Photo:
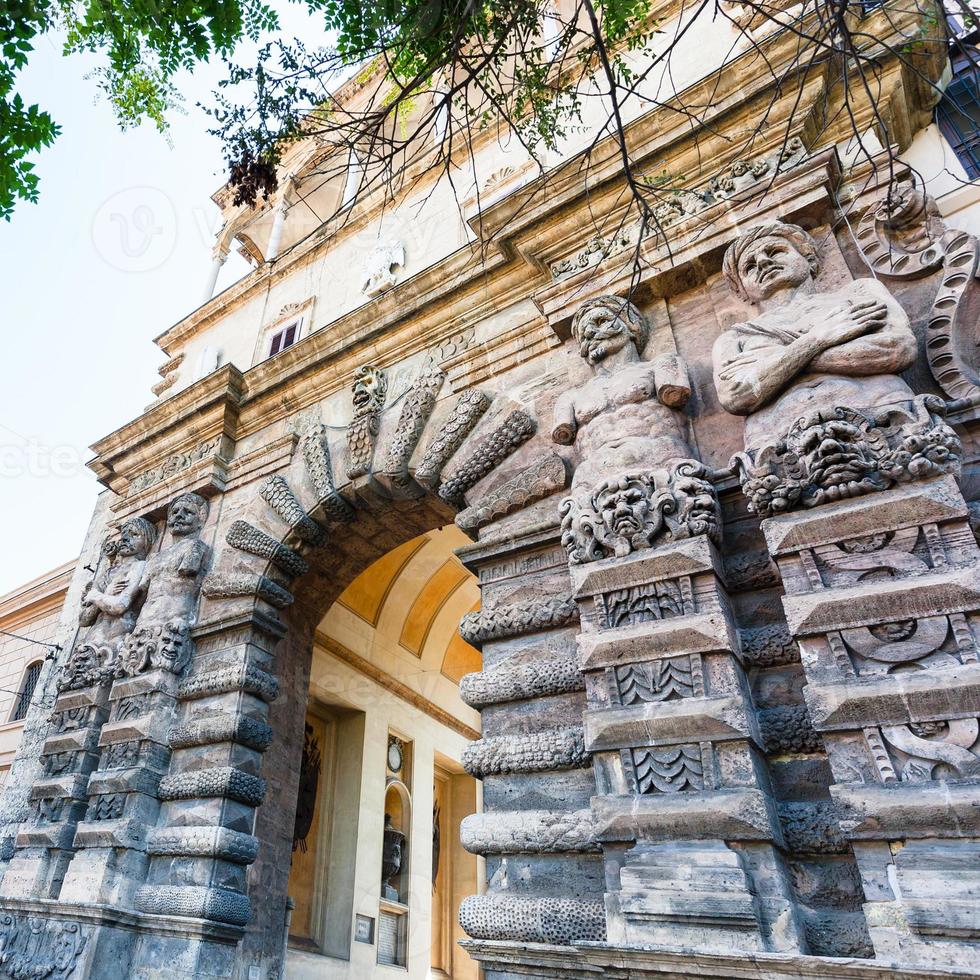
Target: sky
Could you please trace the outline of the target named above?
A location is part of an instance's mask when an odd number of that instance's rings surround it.
[[[206,65],[181,82],[186,112],[171,117],[170,143],[151,126],[120,133],[107,104],[96,101],[95,83],[83,77],[95,64],[89,56],[62,57],[56,38],[42,38],[18,86],[28,102],[39,102],[62,126],[62,136],[35,159],[41,182],[39,204],[20,203],[10,223],[0,221],[0,284],[4,316],[0,396],[0,595],[78,556],[100,486],[84,464],[93,455],[86,447],[139,415],[154,398],[150,390],[166,357],[151,340],[199,305],[208,274],[218,211],[209,197],[224,181],[220,145],[206,133],[207,117],[194,103],[206,99],[219,75],[218,66]],[[226,265],[218,288],[229,285],[248,269],[234,254]]]

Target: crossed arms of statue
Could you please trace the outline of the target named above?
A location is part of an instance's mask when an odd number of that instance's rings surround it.
[[[772,313],[762,315],[759,320],[737,325],[719,337],[714,346],[714,380],[722,406],[732,414],[748,415],[777,398],[799,374],[819,373],[852,376],[866,376],[900,372],[914,363],[917,347],[906,313],[884,285],[875,280],[861,279],[837,292],[840,302],[835,306],[832,295],[825,315],[810,325],[795,325],[792,303],[784,309],[778,322]]]

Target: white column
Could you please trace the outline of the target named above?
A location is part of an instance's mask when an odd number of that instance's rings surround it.
[[[290,179],[284,183],[275,209],[271,231],[266,252],[266,260],[271,261],[278,255],[286,212],[288,208],[287,196],[292,184]]]
[[[217,280],[221,269],[228,256],[229,252],[228,248],[216,248],[213,254],[213,259],[206,286],[203,294],[202,303],[206,303],[214,296]]]

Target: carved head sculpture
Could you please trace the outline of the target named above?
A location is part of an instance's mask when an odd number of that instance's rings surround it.
[[[388,383],[386,372],[380,368],[370,364],[359,367],[355,372],[352,388],[352,395],[355,417],[380,409],[385,401]]]
[[[713,485],[707,478],[704,468],[699,464],[682,464],[675,472],[671,485],[677,501],[677,512],[667,520],[674,525],[673,532],[679,536],[688,535],[694,536],[705,534],[713,538],[718,536],[720,527],[719,506]]]
[[[804,466],[808,481],[816,490],[829,491],[832,498],[853,496],[867,491],[861,482],[877,469],[879,454],[869,442],[869,427],[864,419],[847,417],[848,411],[839,409],[829,417],[826,413],[814,413],[796,422],[787,437],[787,444]],[[887,450],[886,445],[878,448]]]
[[[652,498],[655,492],[652,478],[646,474],[625,474],[606,480],[599,484],[592,494],[592,511],[600,520],[594,531],[597,541],[616,556],[622,557],[648,545],[663,523],[662,514]]]
[[[200,531],[206,521],[208,513],[208,504],[206,500],[197,494],[188,492],[180,495],[172,501],[168,510],[167,524],[172,535],[180,537],[195,534]]]
[[[766,299],[779,290],[796,287],[819,274],[820,258],[816,243],[810,235],[799,226],[777,221],[755,228],[739,237],[728,249],[723,260],[723,272],[733,292],[740,298],[754,302]]]
[[[156,539],[156,529],[152,523],[142,518],[134,518],[126,521],[122,526],[115,553],[122,557],[134,557],[142,560],[147,556]]]
[[[649,336],[649,325],[643,314],[628,300],[614,296],[603,296],[588,301],[581,306],[574,316],[571,327],[572,335],[579,344],[580,354],[590,365],[594,365],[632,344],[637,356],[644,350]]]

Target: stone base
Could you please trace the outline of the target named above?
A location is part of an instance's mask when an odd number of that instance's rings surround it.
[[[460,944],[484,968],[486,980],[509,980],[526,977],[571,980],[669,980],[692,977],[720,980],[799,980],[804,977],[819,980],[948,980],[952,978],[976,978],[976,972],[967,969],[917,968],[904,967],[885,961],[739,952],[730,954],[651,949],[626,949],[607,944],[577,944],[572,947],[564,947],[470,940]]]

